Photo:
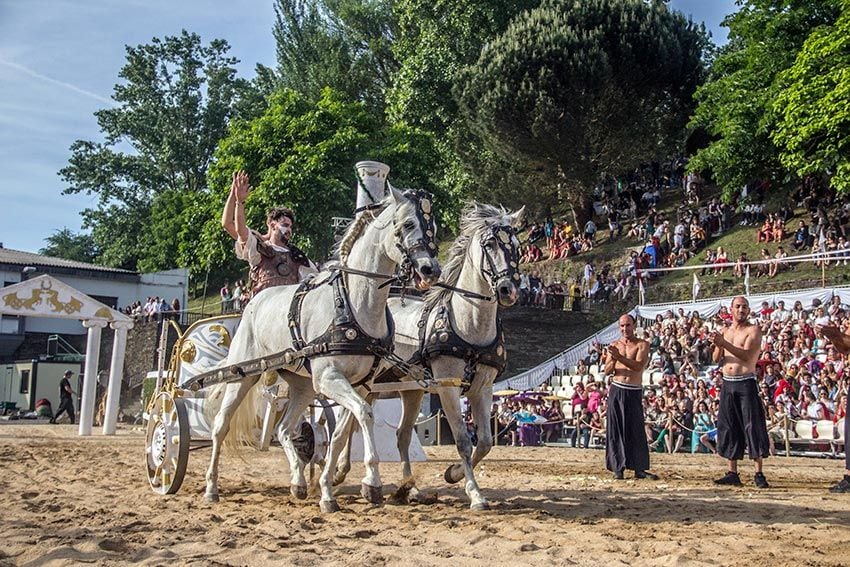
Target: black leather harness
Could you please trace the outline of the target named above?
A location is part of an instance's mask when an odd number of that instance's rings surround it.
[[[368,374],[352,386],[357,387],[369,381],[383,358],[392,352],[394,339],[394,323],[388,307],[385,312],[389,332],[384,337],[376,338],[366,333],[357,321],[352,310],[342,271],[335,271],[328,283],[333,289],[334,318],[324,333],[309,342],[304,341],[300,326],[301,309],[305,296],[319,285],[314,284],[314,279],[306,280],[300,284],[291,302],[288,320],[293,347],[297,351],[310,347],[321,346],[321,353],[313,356],[323,356],[335,354],[371,355],[375,358]],[[302,359],[305,368],[310,371],[310,356]]]
[[[419,341],[420,347],[409,363],[420,363],[429,369],[432,359],[441,356],[451,356],[465,360],[464,375],[462,379],[462,393],[466,393],[472,385],[472,381],[477,371],[478,363],[495,368],[498,376],[504,371],[507,361],[504,337],[500,316],[496,321],[496,334],[493,341],[484,346],[474,345],[461,338],[455,330],[452,311],[449,304],[437,306],[432,324],[428,330],[428,324],[432,310],[424,307],[419,323],[420,333]]]
[[[388,330],[384,337],[376,338],[366,333],[356,320],[350,302],[344,276],[346,272],[369,277],[383,278],[387,280],[381,287],[393,281],[401,281],[403,286],[412,278],[413,262],[410,255],[412,249],[421,248],[432,258],[436,255],[435,229],[430,194],[423,191],[407,190],[403,195],[415,204],[414,215],[424,235],[408,248],[403,245],[403,227],[396,226],[394,233],[397,247],[403,257],[399,276],[388,276],[341,267],[336,269],[327,283],[333,287],[334,318],[325,332],[308,343],[302,335],[300,325],[303,300],[308,293],[326,282],[317,285],[314,278],[303,281],[299,286],[290,305],[288,321],[294,352],[313,352],[300,358],[305,368],[310,372],[310,361],[312,357],[339,354],[362,355],[373,355],[373,362],[370,371],[352,386],[357,387],[370,382],[382,359],[393,359],[394,331],[394,322],[388,307],[384,307]],[[383,205],[377,204],[365,208],[369,210],[379,210]]]
[[[410,365],[420,365],[430,371],[431,360],[439,356],[451,356],[465,360],[464,375],[461,382],[461,390],[464,395],[471,387],[479,363],[495,368],[498,376],[505,370],[507,357],[501,319],[497,315],[495,339],[490,343],[483,346],[474,345],[461,338],[455,329],[454,318],[450,303],[443,303],[437,307],[433,323],[429,329],[428,322],[433,309],[423,305],[423,310],[417,325],[419,329],[419,348],[406,363]],[[482,250],[482,262],[480,269],[483,275],[489,277],[492,289],[503,277],[515,282],[519,277],[516,250],[513,245],[514,229],[507,226],[494,226],[489,238],[481,242]],[[490,240],[494,240],[507,259],[507,267],[501,271],[496,267],[495,262],[486,249],[486,245]],[[493,301],[494,297],[486,296],[444,284],[436,284],[445,288],[474,299]],[[391,368],[377,376],[375,382],[386,381],[390,375],[400,379],[403,375],[401,369]]]

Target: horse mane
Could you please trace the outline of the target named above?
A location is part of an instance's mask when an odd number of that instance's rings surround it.
[[[361,236],[367,226],[373,222],[386,208],[390,204],[388,196],[379,203],[375,209],[365,211],[354,219],[347,228],[342,237],[333,248],[331,257],[326,266],[334,266],[345,264],[356,240]]]
[[[504,208],[473,202],[465,207],[461,215],[459,234],[452,244],[447,253],[448,260],[442,267],[442,282],[453,286],[457,284],[465,261],[467,251],[474,235],[479,231],[495,225],[510,225],[510,218]],[[443,301],[447,301],[452,291],[438,287],[432,287],[425,295],[425,307],[430,310]]]

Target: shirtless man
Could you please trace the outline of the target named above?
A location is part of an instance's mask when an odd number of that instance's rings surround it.
[[[635,319],[628,313],[619,318],[619,325],[622,337],[605,349],[602,359],[606,376],[613,376],[613,381],[609,391],[606,434],[606,468],[613,472],[615,479],[623,480],[625,468],[634,470],[636,479],[659,479],[656,475],[649,473],[649,452],[644,430],[644,414],[642,402],[642,374],[648,363],[649,355],[649,342],[635,337]]]
[[[770,488],[762,471],[763,458],[769,456],[769,441],[764,408],[758,392],[755,376],[756,363],[760,352],[762,335],[760,327],[749,323],[750,308],[746,298],[739,296],[733,299],[731,307],[732,321],[730,327],[723,331],[714,331],[708,336],[713,346],[713,360],[721,366],[723,377],[717,426],[717,453],[728,460],[728,471],[725,476],[714,481],[718,485],[742,486],[736,462],[744,457],[745,445],[751,459],[755,461],[755,485],[759,488]]]
[[[237,257],[249,262],[252,296],[269,287],[299,283],[310,274],[317,271],[315,265],[297,248],[290,242],[294,221],[294,214],[290,209],[283,207],[274,208],[267,214],[267,231],[265,235],[249,229],[246,222],[244,203],[251,191],[248,175],[243,171],[236,171],[233,176],[231,190],[224,208],[221,221],[222,226],[235,241],[235,249]]]
[[[831,325],[817,325],[815,330],[820,332],[831,341],[836,350],[845,356],[850,355],[850,326],[845,334],[838,327]],[[850,451],[848,451],[847,444],[850,440],[850,420],[845,415],[844,424],[845,454],[845,471],[843,479],[838,483],[830,488],[830,492],[837,493],[850,493]],[[849,397],[845,395],[845,403]]]

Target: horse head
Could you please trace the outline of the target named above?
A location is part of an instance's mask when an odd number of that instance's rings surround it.
[[[524,207],[512,213],[492,207],[475,203],[472,210],[473,215],[488,219],[475,232],[473,238],[479,246],[469,246],[469,252],[473,265],[479,266],[481,275],[489,285],[499,304],[504,307],[510,307],[517,301],[520,277],[518,265],[518,257],[519,243],[516,232],[517,228],[521,225],[525,209]]]
[[[413,278],[416,286],[421,289],[427,289],[439,280],[441,268],[437,260],[436,231],[431,195],[424,191],[407,190],[403,191],[390,187],[390,198],[395,205],[393,223],[395,228],[392,245],[388,245],[385,251],[400,266],[403,280],[406,276]]]

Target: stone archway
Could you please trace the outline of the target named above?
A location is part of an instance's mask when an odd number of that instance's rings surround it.
[[[0,292],[0,314],[27,317],[43,317],[80,320],[88,332],[78,434],[82,436],[92,435],[101,334],[102,329],[108,325],[115,330],[107,393],[107,405],[103,426],[103,435],[115,435],[122,380],[127,334],[134,324],[131,318],[95,300],[69,285],[49,275],[41,276],[3,288]]]

